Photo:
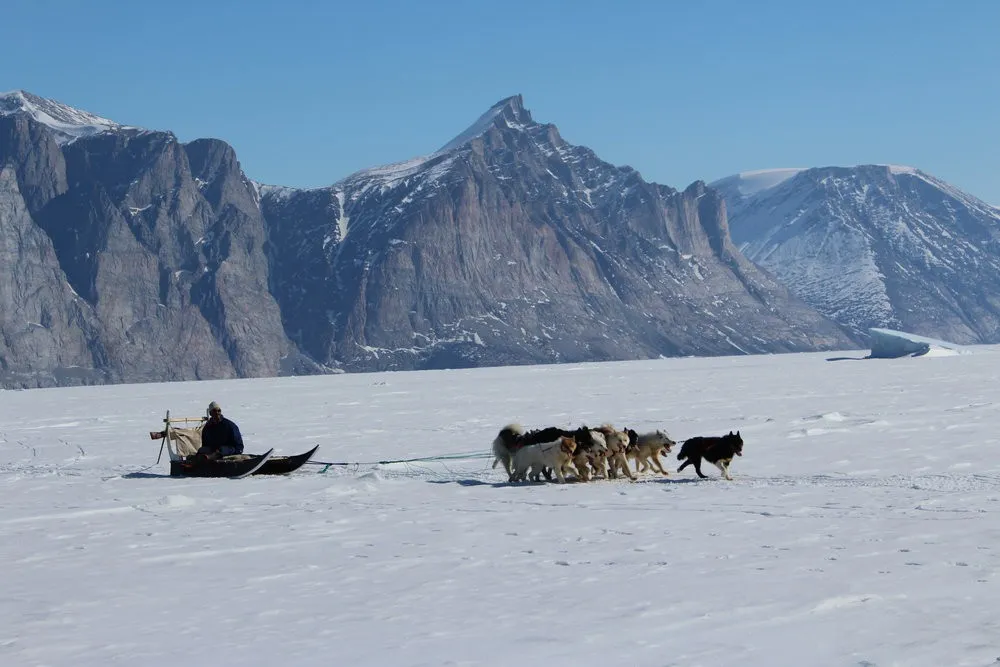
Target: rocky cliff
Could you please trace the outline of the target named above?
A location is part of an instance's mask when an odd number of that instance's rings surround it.
[[[263,186],[262,205],[276,247],[287,251],[275,259],[276,291],[289,335],[314,359],[351,370],[442,367],[643,358],[659,356],[772,352],[852,346],[843,333],[746,260],[730,242],[724,203],[716,192],[697,182],[683,191],[646,182],[635,170],[602,162],[591,150],[565,142],[553,125],[535,123],[519,96],[501,101],[456,139],[429,156],[358,173],[329,188],[308,191]]]
[[[36,386],[71,382],[148,381],[256,376],[310,368],[284,334],[278,307],[268,288],[269,267],[265,251],[266,231],[254,187],[244,176],[230,146],[210,140],[182,144],[170,133],[115,127],[74,137],[35,118],[39,99],[21,94],[22,110],[0,115],[0,247],[6,259],[0,284],[3,339],[8,347],[0,357],[5,386]]]
[[[605,164],[587,148],[566,143],[553,125],[536,123],[517,96],[501,101],[446,146],[423,158],[359,172],[327,188],[300,190],[259,185],[246,178],[231,146],[213,139],[181,143],[172,134],[130,127],[19,91],[0,97],[0,371],[3,386],[249,377],[293,373],[430,368],[805,350],[853,346],[841,330],[745,259],[730,239],[725,205],[718,193],[699,182],[682,191],[646,182],[633,169]]]

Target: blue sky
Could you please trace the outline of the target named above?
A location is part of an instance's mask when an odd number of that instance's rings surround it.
[[[536,121],[556,123],[566,141],[591,147],[606,161],[636,167],[646,179],[680,188],[697,179],[709,181],[740,171],[765,168],[890,163],[916,166],[1000,206],[1000,3],[994,0],[930,1],[879,0],[826,2],[742,1],[464,1],[266,2],[255,0],[94,1],[4,0],[0,49],[0,90],[24,89],[131,125],[172,130],[184,141],[210,135],[232,143],[248,176],[262,182],[306,187],[329,184],[359,169],[432,152],[461,131],[497,100],[520,92]]]

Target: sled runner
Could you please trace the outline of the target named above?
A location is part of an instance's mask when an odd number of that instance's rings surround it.
[[[171,418],[169,410],[164,420],[165,430],[157,432],[150,432],[151,439],[162,439],[161,448],[166,445],[170,460],[170,475],[190,477],[226,477],[239,479],[251,475],[275,475],[291,473],[304,465],[314,454],[319,446],[301,454],[289,456],[273,456],[273,448],[267,452],[259,455],[237,454],[213,460],[196,459],[195,455],[201,446],[201,427],[207,418]]]
[[[317,446],[301,454],[290,456],[273,456],[273,448],[263,455],[252,455],[240,454],[207,461],[196,461],[192,458],[170,462],[170,476],[217,477],[228,477],[239,478],[249,475],[274,475],[291,473],[299,468],[309,460],[318,448]]]
[[[265,466],[272,456],[273,448],[262,455],[236,455],[213,460],[199,459],[194,457],[184,460],[170,462],[170,476],[201,477],[224,477],[239,479],[257,473]]]

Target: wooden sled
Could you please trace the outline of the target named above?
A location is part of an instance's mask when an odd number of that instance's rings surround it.
[[[170,461],[170,475],[181,477],[219,477],[240,478],[251,475],[279,475],[293,472],[308,462],[318,449],[318,445],[307,452],[290,456],[273,456],[273,449],[261,455],[238,454],[211,460],[194,457],[201,445],[201,429],[207,418],[171,417],[168,411],[164,420],[165,430],[150,433],[151,439],[161,439],[161,457],[163,446],[167,448]]]

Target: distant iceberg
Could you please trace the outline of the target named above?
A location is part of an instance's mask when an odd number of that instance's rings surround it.
[[[947,356],[968,353],[966,349],[959,345],[948,342],[899,331],[877,328],[870,328],[869,333],[871,337],[871,352],[868,358],[897,358],[907,356]]]

